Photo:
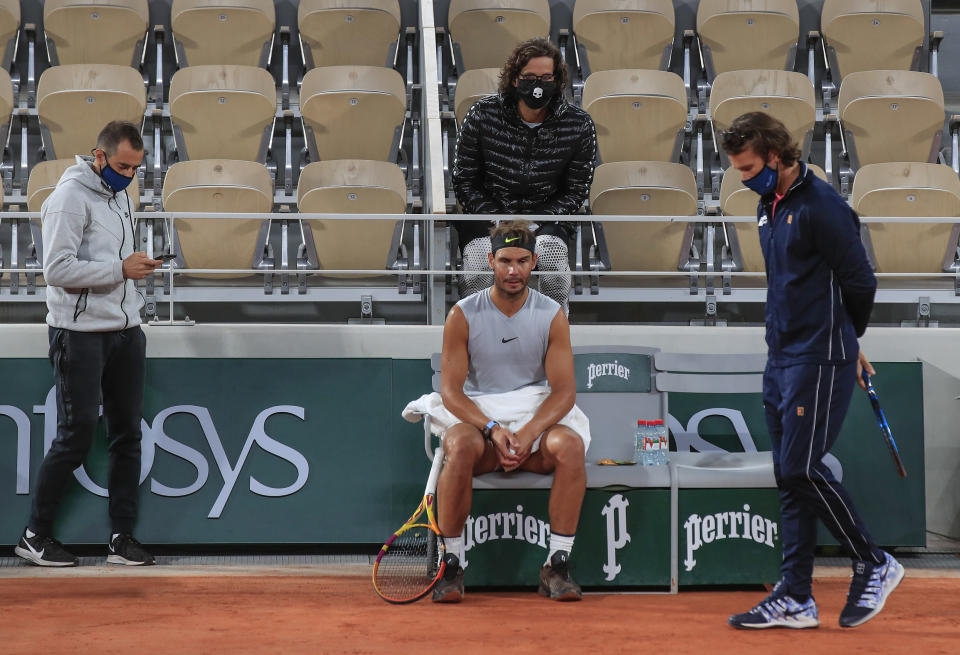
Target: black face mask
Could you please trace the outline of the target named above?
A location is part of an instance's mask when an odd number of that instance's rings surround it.
[[[548,104],[553,97],[556,91],[556,82],[546,82],[534,80],[527,80],[519,79],[517,86],[517,93],[519,97],[530,109],[539,110]]]

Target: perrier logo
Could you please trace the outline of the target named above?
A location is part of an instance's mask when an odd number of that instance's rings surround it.
[[[588,378],[586,388],[591,389],[596,378],[607,376],[614,376],[629,382],[630,376],[630,368],[624,365],[619,364],[617,359],[610,363],[599,363],[601,364],[592,363],[588,365],[587,370]]]

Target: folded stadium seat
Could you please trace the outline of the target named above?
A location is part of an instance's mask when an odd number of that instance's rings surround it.
[[[596,126],[599,151],[603,162],[632,161],[675,161],[678,157],[687,118],[687,98],[682,78],[671,72],[652,70],[627,69],[595,72],[587,78],[583,92],[583,107],[592,117]]]
[[[549,0],[451,0],[448,13],[448,28],[457,56],[458,67],[461,71],[477,68],[501,68],[508,57],[518,43],[534,37],[549,37],[551,20]]]
[[[253,66],[227,65],[206,65],[182,68],[173,75],[170,84],[169,100],[170,112],[178,154],[181,160],[217,158],[265,162],[276,111],[276,91],[273,77],[265,69]]]
[[[697,12],[697,30],[703,46],[704,64],[707,69],[708,80],[725,71],[756,69],[768,69],[793,70],[799,34],[799,12],[796,0],[700,0]]]
[[[167,171],[162,190],[163,210],[171,212],[222,212],[226,216],[244,213],[270,213],[273,206],[273,187],[270,173],[264,165],[256,162],[221,159],[204,159],[174,163]],[[269,225],[269,221],[245,220],[225,217],[214,219],[177,218],[174,222],[178,240],[179,252],[184,268],[221,269],[251,269],[259,264]],[[244,274],[198,274],[193,277],[209,278],[244,277]]]
[[[0,65],[5,69],[9,69],[12,63],[20,27],[21,13],[19,0],[0,0]]]
[[[904,223],[866,223],[872,257],[877,272],[940,273],[956,269],[954,262],[956,258],[960,223],[925,223],[922,217],[960,217],[960,179],[950,166],[930,163],[917,163],[892,162],[862,166],[855,176],[851,196],[851,205],[863,217],[918,217],[916,222]]]
[[[392,45],[397,42],[401,26],[401,13],[398,0],[301,0],[298,9],[298,22],[300,38],[306,68],[343,65],[392,66]]]
[[[834,71],[834,81],[839,82],[841,78],[855,72],[874,70],[907,70],[917,67],[925,34],[924,12],[921,0],[828,0],[823,3],[821,15],[821,30],[828,58]]]
[[[305,167],[300,174],[297,203],[300,213],[405,214],[407,202],[407,189],[403,171],[394,163],[378,161],[348,159],[314,162]],[[383,220],[321,220],[311,219],[304,221],[312,231],[312,242],[307,239],[307,249],[314,248],[316,262],[311,261],[309,265],[324,269],[385,269],[392,255],[391,243],[399,247],[397,223]]]
[[[229,64],[265,67],[268,61],[275,31],[276,9],[274,0],[172,0],[170,22],[179,67],[202,65]]]
[[[149,11],[148,0],[46,0],[44,4],[44,22],[43,26],[49,58],[52,65],[81,64],[112,64],[138,67],[141,61],[149,23]]]
[[[462,124],[463,119],[470,108],[478,100],[486,96],[497,94],[498,90],[500,68],[481,68],[466,71],[460,76],[456,86],[454,101],[455,114],[458,125]]]
[[[39,212],[44,201],[53,191],[66,169],[76,163],[75,157],[38,162],[31,168],[26,191],[28,212]],[[126,190],[131,203],[131,207],[135,212],[139,207],[139,182],[135,175]]]
[[[101,129],[109,120],[125,120],[138,124],[142,123],[146,102],[146,96],[143,79],[138,71],[128,66],[101,64],[74,64],[50,67],[40,75],[37,90],[37,107],[46,159],[67,158],[76,154],[89,154]]]
[[[698,195],[695,178],[690,168],[681,164],[655,161],[625,161],[602,164],[596,168],[590,195],[590,206],[593,215],[692,216],[697,215]],[[611,260],[615,269],[635,271],[671,271],[682,270],[688,262],[694,227],[692,222],[608,222],[602,223]],[[688,281],[679,277],[660,279],[643,277],[630,279],[629,286],[669,286],[686,285]]]
[[[633,68],[648,69],[666,69],[672,51],[675,26],[675,10],[672,0],[575,0],[572,23],[578,45],[582,45],[586,53],[589,70],[593,72],[608,70]]]
[[[300,90],[301,109],[311,161],[338,159],[362,159],[391,161],[395,158],[406,110],[405,82],[395,70],[374,66],[331,66],[312,69],[304,76]]]
[[[741,172],[731,167],[725,171],[721,182],[720,193],[720,209],[723,214],[729,216],[745,216],[756,217],[759,199],[758,194],[743,185]],[[757,228],[755,222],[745,223],[727,223],[728,230],[732,225],[737,242],[732,246],[734,260],[737,270],[760,272],[766,270],[759,242]],[[825,172],[819,166],[807,163],[808,168],[820,179],[828,181]],[[763,277],[749,278],[751,287],[755,284],[762,286],[766,283]]]
[[[844,77],[838,98],[839,116],[854,171],[864,165],[894,161],[935,162],[938,156],[945,118],[943,90],[938,79],[931,74],[913,71],[879,70],[852,73]]]
[[[783,122],[796,143],[801,144],[804,153],[808,153],[816,116],[816,104],[814,88],[808,77],[800,73],[780,70],[742,70],[719,73],[715,79],[710,97],[709,108],[715,134],[727,128],[736,117],[748,112],[758,111],[768,113]]]

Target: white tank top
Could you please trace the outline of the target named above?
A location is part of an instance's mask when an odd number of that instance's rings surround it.
[[[468,349],[469,366],[463,392],[469,396],[512,391],[524,387],[537,385],[546,386],[547,380],[544,363],[549,341],[550,326],[560,308],[558,303],[533,289],[529,289],[526,301],[518,313],[508,317],[497,308],[490,297],[491,287],[458,301],[457,305],[463,313],[469,327]]]

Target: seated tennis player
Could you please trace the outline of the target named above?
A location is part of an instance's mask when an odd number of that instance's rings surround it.
[[[443,334],[441,395],[443,408],[456,418],[442,436],[446,461],[437,485],[438,521],[447,548],[445,576],[433,590],[434,602],[459,602],[463,595],[463,529],[471,506],[472,476],[499,470],[555,474],[549,504],[551,531],[547,558],[539,573],[539,593],[555,600],[580,600],[582,591],[570,574],[570,557],[585,490],[585,451],[589,443],[589,426],[585,415],[574,405],[576,389],[568,320],[558,303],[526,285],[538,259],[535,250],[536,237],[526,221],[502,222],[491,230],[492,251],[488,258],[494,273],[494,286],[462,299],[448,314]]]

